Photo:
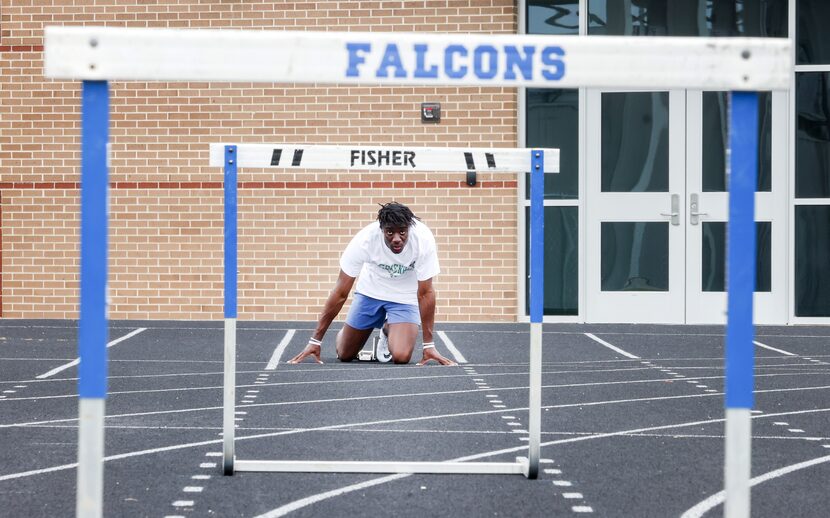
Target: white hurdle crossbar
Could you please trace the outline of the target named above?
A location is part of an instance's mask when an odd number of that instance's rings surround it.
[[[757,113],[757,91],[790,89],[793,52],[788,38],[595,37],[528,35],[306,32],[251,30],[147,29],[85,26],[81,27],[45,27],[45,77],[82,81],[81,198],[81,288],[79,342],[80,441],[102,443],[103,401],[106,395],[106,258],[108,165],[106,155],[110,80],[177,81],[239,81],[254,82],[559,88],[678,89],[727,90],[733,92],[730,119],[732,148],[729,179],[730,207],[728,242],[728,310],[726,368],[727,437],[725,447],[726,512],[729,517],[749,517],[750,410],[753,404],[752,283],[742,268],[753,263],[754,248],[732,241],[737,232],[754,235],[751,225],[756,161],[738,161],[755,152],[758,140],[750,136]],[[103,444],[79,452],[78,516],[101,516],[102,509]]]
[[[559,149],[453,148],[435,148],[368,146],[338,146],[287,144],[211,144],[209,166],[223,168],[224,188],[224,310],[225,314],[223,416],[223,473],[230,475],[237,471],[373,473],[523,474],[529,478],[537,478],[541,444],[541,391],[544,237],[543,190],[545,173],[557,173],[559,169]],[[515,462],[436,462],[354,461],[241,460],[235,458],[235,374],[237,299],[237,176],[239,167],[267,168],[285,170],[304,169],[439,172],[531,172],[530,275],[531,316],[529,386],[529,428],[528,457],[518,457]]]

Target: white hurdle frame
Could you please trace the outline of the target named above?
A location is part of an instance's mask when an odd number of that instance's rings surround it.
[[[559,149],[453,148],[430,148],[374,146],[339,146],[288,144],[232,144],[220,143],[210,145],[210,167],[223,167],[224,189],[224,299],[225,325],[224,348],[223,427],[223,473],[230,476],[236,471],[368,473],[523,474],[529,478],[537,478],[541,443],[541,392],[543,269],[544,234],[543,201],[544,173],[559,173]],[[237,183],[239,167],[287,170],[338,170],[413,171],[439,173],[472,172],[530,172],[532,181],[531,192],[531,321],[529,371],[529,432],[527,457],[517,457],[516,462],[447,462],[248,460],[235,459],[235,376],[237,297]]]
[[[726,362],[726,399],[727,436],[725,446],[726,516],[749,517],[750,411],[753,404],[753,282],[745,266],[754,263],[753,193],[757,164],[752,157],[756,149],[757,90],[789,90],[792,61],[789,39],[765,38],[602,37],[529,35],[305,32],[248,30],[145,29],[90,27],[46,27],[44,61],[46,78],[82,81],[81,198],[81,290],[79,332],[79,389],[80,403],[79,440],[92,446],[79,452],[77,516],[102,516],[103,433],[103,405],[106,395],[106,319],[107,231],[109,80],[189,81],[239,81],[254,82],[565,88],[672,89],[731,90],[733,103],[730,112],[732,150],[729,177],[730,207],[728,241],[728,312]],[[738,233],[751,236],[739,243],[732,240]]]

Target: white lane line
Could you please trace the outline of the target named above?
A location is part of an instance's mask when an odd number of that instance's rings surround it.
[[[580,499],[584,498],[582,493],[574,492],[567,492],[562,494],[563,498],[568,499]]]
[[[553,480],[553,485],[561,487],[568,487],[572,486],[572,482],[565,480]]]
[[[640,359],[640,357],[627,352],[601,339],[590,333],[584,333],[586,336],[600,344],[626,357],[633,359]]]
[[[194,503],[196,502],[192,501],[178,500],[180,501],[175,501],[171,504],[175,507],[192,507]]]
[[[351,402],[390,398],[402,398],[475,393],[477,389],[471,390],[445,391],[354,397],[299,401],[295,402],[258,403],[250,405],[250,408],[288,406],[347,401]],[[697,394],[692,394],[611,400],[571,403],[543,406],[542,409],[556,409],[603,405],[658,401],[667,401],[694,398],[714,397],[718,394]],[[222,410],[223,406],[209,406],[145,412],[106,415],[107,420],[119,418],[159,415],[176,414]],[[21,422],[9,423],[0,423],[0,429],[16,427],[35,426],[79,421],[77,417],[38,421]],[[804,392],[818,390],[830,390],[830,384],[821,386],[772,389],[758,389],[753,392],[757,394],[797,392]],[[610,383],[590,383],[586,384],[545,385],[541,388],[560,388],[565,387],[606,385]],[[646,380],[633,382],[619,382],[624,384],[635,383],[662,383],[664,380]],[[500,387],[500,390],[527,390],[527,385],[518,387]],[[793,415],[793,413],[774,413],[766,416]],[[527,407],[510,409],[512,411],[527,410]],[[496,408],[505,408],[505,405],[492,405]],[[499,412],[494,410],[480,413],[482,414]],[[609,384],[618,384],[618,382],[613,382]],[[446,415],[447,418],[455,415]]]
[[[593,513],[593,511],[592,507],[588,506],[573,506],[571,511],[578,513]]]
[[[182,491],[186,493],[200,493],[203,491],[204,487],[200,486],[185,486]]]
[[[797,356],[799,355],[784,350],[769,346],[757,341],[753,341],[754,344],[762,348],[763,348],[789,356]]]
[[[442,331],[438,331],[438,335],[441,339],[448,350],[453,356],[458,364],[462,364],[467,363],[467,361],[460,351],[455,347],[453,343],[446,334],[446,333]]]
[[[367,481],[333,490],[297,500],[256,517],[257,518],[277,518],[321,501],[355,491],[357,491],[403,478],[409,477],[411,474],[395,474]]]
[[[541,443],[541,447],[619,436],[630,435],[652,431],[672,429],[724,422],[723,418],[702,421],[697,421],[599,434],[557,440]],[[222,444],[223,438],[198,442],[178,444],[146,450],[136,451],[105,457],[105,462],[197,447]],[[284,431],[237,437],[237,441],[252,440],[326,429],[347,428],[364,425],[386,424],[401,421],[411,421],[413,418],[398,420],[387,420],[378,422],[356,423],[315,428],[311,429]],[[77,468],[77,462],[34,470],[0,475],[0,482]],[[527,445],[477,454],[449,461],[469,461],[527,450]],[[830,408],[824,408],[780,413],[754,417],[755,419],[769,417],[824,412],[829,412]],[[367,487],[379,484],[409,476],[409,474],[400,474],[382,479],[377,479]],[[313,500],[291,510],[293,510],[315,503],[330,497],[317,498],[323,495],[316,495],[308,498]],[[201,463],[199,468],[216,468],[217,463]],[[333,496],[356,490],[357,489],[335,490]],[[543,458],[538,462],[545,464],[554,463],[552,459]],[[465,415],[477,415],[492,412],[472,412]],[[299,500],[285,505],[284,507],[294,506]],[[453,415],[433,416],[442,419]],[[428,418],[414,418],[414,420],[422,420]],[[825,448],[830,448],[830,445],[824,445]]]
[[[284,351],[289,344],[294,335],[297,330],[291,329],[287,331],[287,332],[276,348],[270,360],[264,370],[275,370]]]
[[[43,379],[48,378],[62,371],[77,365],[79,364],[81,358],[76,358],[76,359],[68,363],[53,369],[36,377],[36,379]],[[125,335],[110,342],[106,346],[107,348],[111,347],[140,333],[146,330],[146,328],[139,328]]]
[[[408,474],[396,474],[329,491],[294,501],[261,515],[255,518],[278,518],[297,510],[314,504],[324,500],[354,491],[411,476]],[[616,436],[626,435],[659,429],[666,429],[693,426],[725,421],[721,418],[704,421],[691,422],[672,425],[668,425],[616,432],[604,433],[588,436],[550,441],[540,444],[541,447]],[[521,446],[454,459],[451,461],[468,461],[525,450],[528,446]],[[571,508],[577,512],[583,512],[590,513],[594,510],[589,506],[578,506]],[[552,459],[541,459],[539,463],[552,463]],[[830,455],[825,458],[830,459]]]
[[[807,468],[830,461],[830,455],[794,464],[777,469],[751,479],[750,482],[750,487],[799,470]],[[680,518],[701,518],[705,513],[724,502],[725,498],[725,492],[721,491],[700,502],[683,514]]]

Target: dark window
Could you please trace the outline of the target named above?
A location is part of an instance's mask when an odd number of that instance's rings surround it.
[[[725,36],[787,37],[788,0],[687,0],[683,1],[641,0],[635,2],[623,0],[589,0],[589,17],[588,30],[590,35],[674,36]]]
[[[669,224],[660,222],[601,222],[601,291],[669,291]]]
[[[799,73],[796,77],[796,110],[797,114],[795,195],[799,198],[826,198],[830,196],[830,74],[819,72],[815,73]]]
[[[602,93],[601,164],[601,192],[668,192],[669,93],[665,92],[640,92],[628,93]]]
[[[830,64],[830,34],[827,29],[828,21],[830,17],[830,3],[826,0],[798,0],[796,5],[797,13],[797,26],[796,31],[797,39],[796,58],[797,64]]]
[[[578,315],[578,207],[545,207],[544,252],[544,315]],[[529,226],[527,224],[525,236],[527,251],[525,265],[528,273],[530,251]],[[529,314],[530,287],[528,278],[526,282],[526,310]],[[525,222],[529,221],[529,208],[525,209]]]
[[[577,35],[579,31],[578,0],[529,0],[526,2],[527,34]]]
[[[830,206],[796,206],[795,211],[795,316],[830,316]]]
[[[703,126],[702,179],[702,191],[707,192],[725,192],[727,188],[726,183],[726,151],[728,143],[728,92],[704,92],[702,101],[703,107],[702,122]],[[772,141],[771,120],[772,116],[771,103],[771,94],[767,92],[759,92],[759,123],[758,178],[756,191],[771,192],[771,153]]]
[[[701,264],[702,292],[724,292],[726,275],[726,222],[703,222],[702,227],[702,253]],[[755,292],[771,292],[771,222],[756,222],[756,273]]]
[[[578,114],[578,90],[547,90],[527,89],[526,143],[528,148],[557,148],[560,153],[560,174],[545,174],[545,199],[578,199],[579,173],[578,153],[579,149]],[[525,198],[529,197],[530,175],[526,175],[526,189]]]

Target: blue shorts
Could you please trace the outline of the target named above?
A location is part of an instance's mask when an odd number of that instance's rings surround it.
[[[373,328],[381,328],[386,320],[389,324],[401,323],[412,323],[420,326],[420,314],[418,306],[375,299],[355,292],[349,312],[346,319],[346,323],[353,328],[361,330]]]

